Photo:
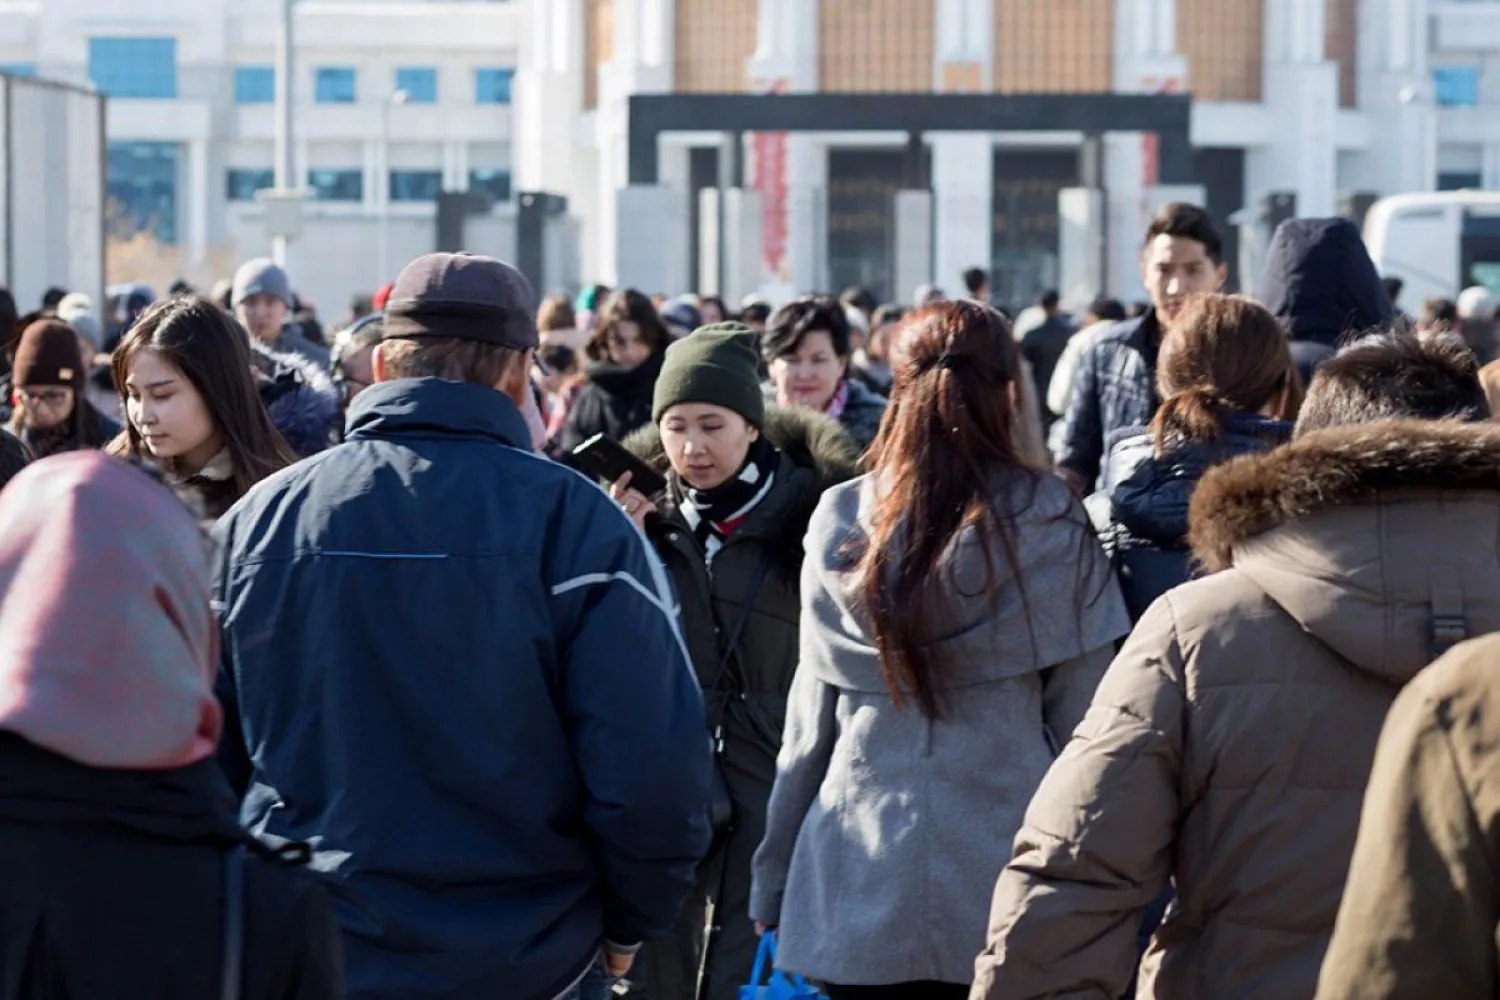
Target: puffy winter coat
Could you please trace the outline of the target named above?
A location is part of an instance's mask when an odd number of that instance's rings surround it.
[[[1207,473],[1192,502],[1192,540],[1211,575],[1171,591],[1149,609],[1110,668],[1082,725],[1037,792],[995,894],[988,947],[978,959],[975,1000],[1069,996],[1115,1000],[1134,972],[1138,916],[1171,879],[1178,896],[1143,960],[1139,998],[1312,998],[1344,886],[1378,734],[1395,695],[1450,641],[1500,630],[1500,426],[1390,421],[1313,433],[1275,452],[1236,459]]]
[[[1100,476],[1103,458],[1122,431],[1149,424],[1159,404],[1155,387],[1155,370],[1160,338],[1158,322],[1154,312],[1118,324],[1098,335],[1082,355],[1064,424],[1061,446],[1056,457],[1056,467],[1076,484],[1091,489]]]
[[[262,399],[274,424],[297,455],[304,458],[330,447],[336,431],[341,402],[339,392],[326,368],[300,354],[276,350],[251,337],[252,359],[258,371],[257,385]]]
[[[227,715],[221,755],[246,792],[241,818],[258,835],[313,843],[313,865],[327,876],[345,936],[351,996],[369,1000],[554,998],[582,974],[605,939],[629,946],[670,930],[708,842],[709,755],[699,696],[674,619],[665,573],[637,530],[603,492],[574,472],[529,452],[529,428],[509,399],[488,388],[428,377],[381,383],[360,394],[351,407],[348,441],[259,483],[216,526],[226,665],[219,690]]]
[[[1208,469],[1238,455],[1267,451],[1291,439],[1292,424],[1252,414],[1233,413],[1223,416],[1224,435],[1216,441],[1185,443],[1158,456],[1154,437],[1143,427],[1113,446],[1104,471],[1104,489],[1089,498],[1085,505],[1118,576],[1132,621],[1137,621],[1158,597],[1191,578],[1191,560],[1187,541],[1189,506],[1195,488]]]
[[[1408,684],[1389,712],[1376,753],[1347,884],[1319,982],[1318,1000],[1488,1000],[1500,994],[1500,961],[1496,933],[1500,908],[1500,786],[1494,781],[1500,737],[1500,635],[1465,642]]]
[[[1268,309],[1284,322],[1292,338],[1292,352],[1305,384],[1310,381],[1316,366],[1331,356],[1345,336],[1390,324],[1395,313],[1358,228],[1347,219],[1290,219],[1278,226],[1269,249],[1258,296]]]
[[[875,485],[871,475],[827,492],[809,528],[802,589],[802,642],[764,841],[755,858],[751,916],[781,928],[779,965],[833,983],[886,985],[922,980],[969,983],[988,914],[981,885],[992,883],[1005,863],[1026,803],[1083,713],[1129,621],[1111,574],[1081,508],[1057,478],[995,469],[991,486],[997,505],[1014,511],[1014,559],[1003,556],[1004,542],[967,528],[944,557],[932,584],[937,592],[921,636],[938,657],[942,716],[929,720],[912,705],[896,708],[851,573],[871,530]]]
[[[664,359],[664,353],[657,353],[632,369],[625,369],[609,361],[595,362],[587,367],[587,381],[574,400],[561,436],[561,450],[567,453],[598,434],[603,434],[613,441],[622,442],[634,431],[651,423],[651,412],[654,387]]]
[[[858,448],[836,422],[808,410],[768,409],[763,432],[782,454],[771,491],[725,541],[708,570],[702,548],[679,512],[678,500],[669,498],[659,516],[647,520],[647,532],[675,582],[683,629],[704,694],[709,719],[722,723],[722,768],[735,810],[735,826],[703,869],[706,883],[698,898],[713,896],[720,903],[719,929],[706,965],[706,998],[732,1000],[749,977],[758,941],[749,917],[750,861],[762,838],[787,708],[787,698],[799,656],[799,591],[804,534],[823,490],[852,478],[858,471]],[[670,469],[655,425],[647,425],[627,445],[665,474]],[[744,615],[744,624],[731,659],[720,676],[721,644]],[[688,988],[653,982],[661,998],[692,995],[690,973],[677,976]],[[696,970],[697,950],[679,946],[676,956]],[[702,927],[702,909],[690,906],[684,920]],[[745,603],[764,564],[764,578],[748,609]]]

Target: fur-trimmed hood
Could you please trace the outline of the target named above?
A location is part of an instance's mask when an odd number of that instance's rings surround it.
[[[802,539],[821,494],[829,488],[852,479],[859,474],[859,447],[839,423],[817,412],[800,408],[784,408],[767,403],[762,433],[802,474],[782,479],[762,507],[766,510],[780,510],[770,548],[778,557],[785,556],[789,567],[799,565],[803,554]],[[670,465],[662,445],[659,427],[653,423],[636,430],[623,444],[628,450],[670,478]],[[781,499],[776,494],[787,491]]]
[[[1231,568],[1246,574],[1306,629],[1366,671],[1403,683],[1433,659],[1434,622],[1459,622],[1469,637],[1500,630],[1500,425],[1449,422],[1393,421],[1316,432],[1269,454],[1242,457],[1208,472],[1192,500],[1190,542],[1200,563],[1211,573]]]
[[[830,487],[849,480],[859,474],[859,450],[840,424],[821,414],[803,408],[784,408],[768,403],[762,430],[768,441],[800,467],[812,470],[817,476],[820,493]],[[662,445],[659,427],[653,423],[638,429],[623,443],[626,448],[659,472],[670,473],[670,465]]]
[[[252,357],[260,373],[259,385],[260,393],[274,424],[299,457],[307,457],[323,450],[332,443],[332,434],[339,415],[340,401],[339,391],[326,371],[313,362],[295,353],[276,350],[252,339]]]

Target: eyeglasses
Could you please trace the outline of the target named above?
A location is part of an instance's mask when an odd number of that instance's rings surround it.
[[[55,409],[66,405],[70,397],[70,390],[55,388],[38,390],[25,389],[19,390],[19,394],[32,406],[44,406]]]

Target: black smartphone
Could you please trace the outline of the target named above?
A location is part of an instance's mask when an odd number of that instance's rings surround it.
[[[569,455],[570,465],[582,472],[612,485],[627,473],[631,474],[630,487],[648,498],[654,498],[663,493],[668,485],[665,478],[614,440],[600,434],[591,438],[573,450]]]

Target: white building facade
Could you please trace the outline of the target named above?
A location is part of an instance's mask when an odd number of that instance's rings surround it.
[[[471,190],[489,195],[497,207],[470,229],[474,239],[490,252],[514,253],[511,80],[519,61],[521,7],[505,0],[302,0],[295,6],[295,178],[310,194],[301,234],[288,254],[295,286],[336,317],[355,293],[373,291],[414,255],[433,249],[438,192]],[[115,232],[144,231],[174,249],[180,272],[205,285],[248,257],[267,255],[271,247],[255,192],[272,186],[277,0],[35,0],[0,2],[0,70],[95,86],[108,96],[109,191]]]
[[[516,254],[514,190],[562,194],[579,229],[581,276],[610,283],[650,273],[654,291],[758,292],[778,299],[802,289],[869,283],[888,298],[906,298],[913,275],[953,287],[963,267],[990,266],[1002,297],[1020,299],[1059,281],[1059,191],[1097,185],[1107,242],[1096,290],[1137,297],[1136,251],[1144,221],[1157,201],[1155,142],[1139,133],[1106,132],[1095,169],[1081,165],[1084,136],[1065,132],[926,132],[918,184],[931,193],[920,253],[908,254],[895,220],[921,220],[921,202],[893,197],[913,185],[907,135],[840,130],[746,136],[737,157],[724,156],[725,132],[663,135],[658,200],[632,203],[628,195],[628,98],[635,94],[687,92],[1191,93],[1196,180],[1211,211],[1226,223],[1273,193],[1293,194],[1299,215],[1335,215],[1355,197],[1459,186],[1500,187],[1500,0],[927,0],[299,0],[296,6],[295,175],[314,195],[290,257],[296,284],[332,313],[434,243],[438,191],[477,191],[495,203],[466,229],[473,250]],[[109,97],[110,193],[121,231],[144,230],[174,248],[183,273],[203,283],[271,247],[254,193],[272,183],[276,0],[0,0],[0,70],[96,85]],[[748,198],[723,200],[733,277],[703,259],[703,190],[737,186],[742,172]]]
[[[755,92],[910,91],[913,75],[936,92],[1069,91],[1194,94],[1191,134],[1205,200],[1226,224],[1273,193],[1292,194],[1300,216],[1331,216],[1370,196],[1457,186],[1500,186],[1500,3],[1492,0],[1102,0],[1067,5],[1094,11],[1064,28],[1093,63],[1076,70],[1021,67],[1025,53],[1006,38],[1052,15],[1044,0],[744,0],[716,0],[720,18],[747,37],[731,89]],[[566,195],[583,222],[583,273],[610,282],[634,274],[632,233],[618,231],[627,166],[627,98],[633,94],[704,89],[684,46],[701,48],[703,0],[526,0],[528,25],[517,89],[517,182]],[[1058,280],[1042,246],[1015,236],[1017,218],[1054,198],[1027,179],[1060,169],[1053,189],[1080,184],[1069,164],[1085,138],[1079,134],[961,132],[924,134],[932,199],[930,278],[951,288],[964,267],[990,264],[1000,279],[1018,260],[1027,268],[1010,283],[1018,296]],[[715,290],[758,291],[778,298],[798,289],[835,287],[873,274],[889,298],[906,297],[911,289],[892,287],[898,267],[890,252],[864,274],[848,249],[850,172],[881,169],[879,156],[900,157],[906,134],[843,133],[832,120],[826,132],[774,136],[778,174],[769,185],[756,176],[765,137],[745,138],[746,185],[760,189],[755,236],[764,250],[757,280]],[[1130,298],[1141,294],[1136,263],[1140,235],[1154,203],[1154,142],[1141,134],[1107,133],[1100,176],[1108,242],[1101,291]],[[685,196],[652,203],[649,211],[696,218],[700,187],[715,182],[699,161],[727,140],[721,133],[663,135],[661,185]],[[862,80],[839,68],[854,34],[854,44],[923,47],[886,69],[890,83]],[[713,282],[697,268],[696,238],[687,249],[643,232],[645,249],[670,256],[664,292]],[[871,19],[901,20],[893,30],[909,41],[885,41]],[[1067,59],[1066,47],[1051,47],[1056,62]]]

